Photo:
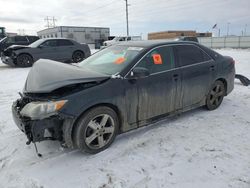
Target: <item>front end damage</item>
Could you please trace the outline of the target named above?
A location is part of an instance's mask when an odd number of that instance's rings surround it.
[[[70,119],[71,117],[65,115],[58,112],[46,117],[42,118],[35,118],[25,116],[21,113],[24,107],[28,104],[32,102],[36,102],[36,100],[26,96],[23,96],[12,104],[12,112],[14,121],[21,131],[25,133],[28,139],[27,144],[38,142],[46,140],[57,140],[62,142],[63,140],[62,126],[65,119]]]

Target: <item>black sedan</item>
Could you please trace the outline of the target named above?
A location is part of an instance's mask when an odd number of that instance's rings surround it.
[[[77,63],[81,61],[91,55],[90,50],[87,44],[81,44],[73,40],[61,38],[48,38],[46,39],[40,39],[31,44],[27,46],[23,45],[13,45],[6,49],[2,54],[1,59],[3,63],[14,66],[25,67],[29,67],[33,65],[33,63],[39,59],[47,59],[54,60],[67,63],[71,63],[72,62]]]
[[[19,128],[27,135],[28,143],[46,140],[59,140],[67,146],[91,153],[97,153],[107,148],[115,140],[116,135],[145,125],[165,117],[199,107],[204,106],[209,110],[213,110],[220,106],[224,96],[228,95],[234,88],[235,67],[234,60],[230,57],[223,56],[197,43],[191,42],[175,42],[142,41],[138,42],[128,42],[115,45],[99,51],[76,66],[69,65],[47,60],[41,60],[35,63],[28,76],[21,98],[13,103],[13,117]]]

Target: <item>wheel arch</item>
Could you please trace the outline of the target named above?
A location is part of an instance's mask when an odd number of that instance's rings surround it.
[[[22,52],[19,54],[17,54],[17,57],[23,55],[29,55],[32,59],[33,60],[35,59],[33,57],[30,53],[26,52]]]
[[[84,51],[80,49],[75,49],[77,50],[73,50],[72,57],[73,59],[73,55],[75,52],[79,52],[83,53],[85,59],[86,55]]]
[[[227,95],[227,82],[225,78],[219,78],[215,81],[220,81],[224,84],[225,88],[225,95]]]
[[[17,53],[15,60],[14,59],[14,63],[16,66],[20,66],[18,65],[18,61],[17,61],[19,56],[23,55],[27,55],[31,57],[32,61],[32,65],[34,62],[34,58],[30,53],[26,52],[22,52],[18,54]]]
[[[121,132],[121,130],[120,132],[123,123],[123,119],[122,114],[119,108],[115,105],[111,103],[100,103],[93,105],[84,110],[81,114],[77,117],[72,126],[71,132],[70,135],[71,133],[71,138],[73,142],[74,143],[75,143],[74,138],[74,132],[77,124],[80,118],[89,111],[93,109],[93,108],[100,107],[102,106],[111,108],[117,115],[119,123],[118,131],[118,135]]]

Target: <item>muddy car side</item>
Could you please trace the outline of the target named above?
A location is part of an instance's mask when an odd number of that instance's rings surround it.
[[[188,42],[157,43],[138,42],[121,44],[124,46],[128,45],[130,49],[140,49],[140,52],[117,74],[110,75],[91,73],[86,73],[87,69],[83,69],[83,74],[89,74],[88,79],[82,80],[77,78],[75,82],[61,81],[66,85],[61,85],[59,88],[40,91],[33,91],[28,77],[22,98],[13,104],[13,112],[14,118],[19,127],[24,131],[31,143],[48,139],[58,140],[65,144],[69,147],[73,147],[91,153],[97,153],[107,148],[113,141],[116,135],[145,125],[167,116],[185,111],[205,105],[210,110],[215,110],[221,103],[224,96],[230,93],[233,89],[235,72],[233,59],[229,57],[224,57],[206,48],[194,43]],[[42,103],[57,103],[61,108],[47,116],[33,118],[29,117],[29,113],[21,113],[30,104]],[[185,50],[190,49],[190,45],[205,56],[205,61],[189,65],[183,65],[182,51],[181,46],[187,46]],[[63,65],[65,69],[78,72],[79,68],[68,65]],[[63,66],[54,62],[48,63],[55,66]],[[33,67],[34,71],[42,63],[39,63]],[[168,64],[164,65],[165,59]],[[36,79],[41,80],[38,75]],[[105,53],[105,51],[96,53]],[[53,75],[53,71],[49,73]],[[187,51],[187,54],[192,52]]]

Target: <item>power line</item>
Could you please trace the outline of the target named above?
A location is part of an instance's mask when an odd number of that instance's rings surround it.
[[[54,15],[51,19],[49,16],[46,16],[44,20],[46,21],[46,23],[45,27],[50,28],[52,28],[56,26],[55,21],[56,23],[57,19],[55,19]]]

